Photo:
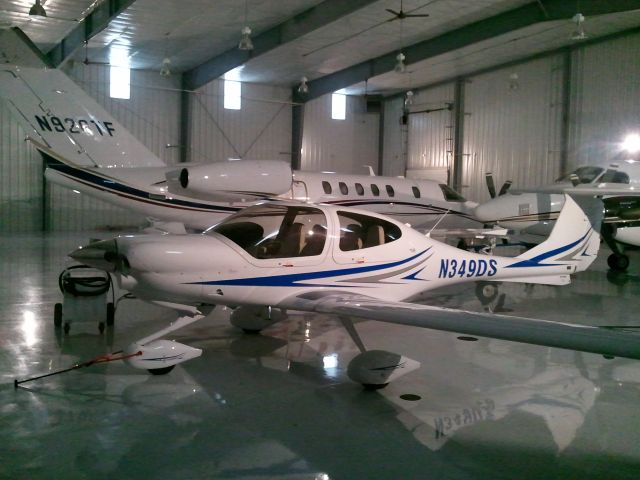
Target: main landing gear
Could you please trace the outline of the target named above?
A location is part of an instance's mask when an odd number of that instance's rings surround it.
[[[610,269],[617,272],[622,272],[626,271],[630,263],[629,258],[623,251],[618,243],[614,238],[615,232],[615,227],[610,224],[603,223],[601,231],[602,237],[613,253],[608,257],[607,262]]]

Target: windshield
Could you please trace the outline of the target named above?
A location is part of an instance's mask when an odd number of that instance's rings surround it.
[[[327,225],[326,217],[322,211],[315,208],[294,206],[261,205],[244,209],[240,214],[233,216],[205,232],[207,234],[216,233],[222,235],[239,246],[252,256],[259,259],[311,256],[322,253],[326,241]]]
[[[600,167],[587,166],[583,166],[578,168],[573,171],[566,174],[558,178],[555,182],[571,182],[571,176],[575,174],[579,178],[579,183],[583,184],[592,183],[605,169]]]

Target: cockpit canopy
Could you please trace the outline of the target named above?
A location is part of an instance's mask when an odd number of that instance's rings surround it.
[[[225,237],[239,246],[252,256],[259,259],[303,257],[319,255],[323,252],[327,237],[328,223],[325,213],[320,209],[307,206],[291,206],[267,204],[247,208],[206,231],[206,234],[216,233]],[[350,212],[339,211],[340,235],[338,246],[343,252],[374,247],[392,242],[401,237],[401,229],[393,223],[372,216]]]
[[[578,168],[571,172],[562,176],[555,181],[560,182],[571,182],[571,177],[575,174],[578,178],[580,184],[589,184],[597,181],[601,183],[610,183],[629,184],[630,180],[628,175],[625,172],[613,169],[605,169],[601,167],[589,166],[584,166]]]

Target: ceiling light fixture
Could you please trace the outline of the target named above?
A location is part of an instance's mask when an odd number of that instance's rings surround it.
[[[241,37],[240,41],[238,45],[238,49],[248,51],[253,50],[254,47],[251,38],[252,29],[247,25],[248,23],[248,0],[246,0],[245,5],[244,26],[241,31]]]
[[[301,82],[297,89],[298,93],[303,94],[307,94],[309,90],[309,88],[307,84],[308,79],[305,75],[301,77]]]
[[[162,65],[159,74],[164,77],[167,77],[171,75],[171,70],[170,65],[171,67],[171,61],[169,57],[165,57],[162,62]]]
[[[405,99],[404,103],[405,107],[408,107],[413,104],[413,98],[414,94],[413,91],[409,90],[410,91],[407,91],[405,95]]]
[[[254,47],[250,36],[252,32],[250,27],[244,26],[241,31],[242,36],[237,48],[241,50],[253,50]]]
[[[41,0],[36,0],[34,4],[30,9],[29,12],[29,16],[38,16],[45,17],[47,16],[46,12],[44,8],[41,4]]]
[[[520,85],[519,84],[519,76],[516,72],[509,74],[509,78],[508,85],[509,90],[518,90]]]
[[[406,66],[404,62],[405,58],[406,58],[404,54],[401,51],[396,57],[396,63],[394,67],[394,71],[398,73],[405,73],[406,71]]]
[[[580,13],[576,13],[572,19],[572,21],[576,24],[576,28],[571,35],[570,39],[575,41],[579,41],[584,40],[588,38],[588,36],[585,32],[583,22],[584,24],[585,19],[584,15]]]

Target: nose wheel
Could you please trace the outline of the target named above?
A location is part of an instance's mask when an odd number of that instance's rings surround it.
[[[624,254],[613,253],[608,257],[607,261],[609,268],[612,270],[620,272],[622,271],[626,271],[629,265],[630,261],[628,256]]]

